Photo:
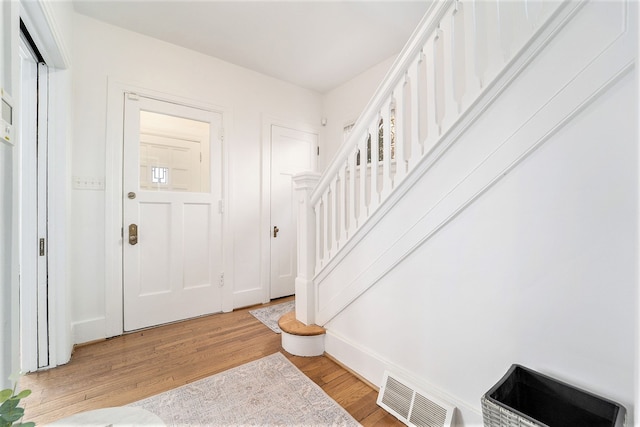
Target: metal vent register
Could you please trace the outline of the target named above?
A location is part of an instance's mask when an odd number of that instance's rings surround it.
[[[410,426],[450,427],[452,423],[453,413],[455,407],[434,397],[420,391],[406,382],[393,376],[389,372],[385,372],[382,384],[377,401],[377,404],[385,409],[401,421]]]

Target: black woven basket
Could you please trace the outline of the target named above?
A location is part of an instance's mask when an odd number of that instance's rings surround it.
[[[482,408],[485,427],[625,427],[626,409],[617,403],[577,388],[519,365],[514,364],[500,381],[482,397]]]

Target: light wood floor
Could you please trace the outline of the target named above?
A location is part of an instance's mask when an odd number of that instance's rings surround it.
[[[326,356],[306,358],[293,356],[281,349],[281,335],[274,333],[248,313],[248,308],[228,313],[218,314],[137,332],[76,348],[70,362],[66,365],[45,371],[29,374],[20,379],[19,389],[32,389],[32,395],[23,401],[26,410],[24,420],[44,424],[83,411],[127,404],[229,369],[279,351],[344,408],[364,426],[404,426],[399,421],[376,405],[377,392]]]

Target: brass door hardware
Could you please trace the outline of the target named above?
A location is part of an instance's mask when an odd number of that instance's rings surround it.
[[[132,245],[136,245],[138,242],[138,228],[136,224],[130,224],[129,227],[129,244]]]

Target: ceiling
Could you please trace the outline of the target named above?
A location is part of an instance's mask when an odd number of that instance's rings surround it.
[[[339,1],[333,0],[245,1],[241,0],[74,0],[74,7],[77,12],[111,24],[209,55],[318,92],[324,93],[346,82],[371,67],[400,52],[429,6],[429,1],[379,0]]]

